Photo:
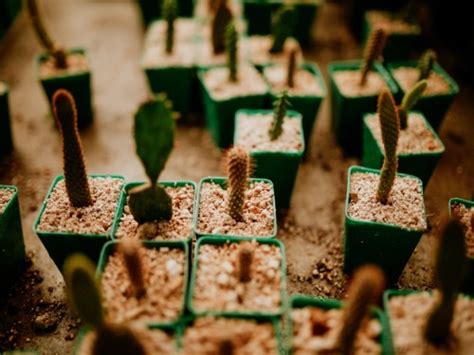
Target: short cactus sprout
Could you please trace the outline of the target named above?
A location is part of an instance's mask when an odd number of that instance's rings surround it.
[[[234,349],[234,345],[231,339],[229,338],[223,338],[219,343],[219,349],[217,354],[220,355],[232,355],[235,353]]]
[[[396,177],[398,166],[397,148],[400,126],[398,114],[394,100],[392,96],[387,90],[383,90],[379,96],[378,101],[378,113],[382,135],[382,139],[384,147],[384,161],[380,175],[380,179],[377,191],[377,201],[383,204],[387,204],[390,193]]]
[[[289,88],[293,88],[294,86],[294,79],[297,68],[297,58],[299,50],[296,46],[293,46],[290,50],[289,52],[287,64],[287,87]]]
[[[91,327],[95,332],[95,336],[91,353],[95,355],[106,354],[126,355],[131,354],[144,355],[149,353],[144,345],[136,334],[129,328],[125,326],[110,323],[105,318],[101,303],[101,297],[98,285],[94,277],[95,271],[95,267],[89,259],[81,254],[74,254],[66,259],[64,269],[64,273],[69,301],[72,307],[77,313],[87,326]]]
[[[214,4],[215,12],[212,22],[211,35],[212,33],[212,45],[214,54],[216,55],[224,52],[226,47],[226,30],[229,24],[233,19],[233,15],[228,5],[227,0],[215,0]]]
[[[272,22],[272,32],[273,42],[269,52],[274,53],[281,53],[283,49],[286,39],[292,35],[294,22],[295,21],[294,8],[291,6],[287,5],[282,7],[273,15]]]
[[[239,281],[243,283],[248,283],[251,279],[251,271],[254,254],[254,250],[249,244],[245,243],[239,247],[238,257],[238,261]]]
[[[227,64],[229,72],[229,80],[232,82],[238,82],[238,72],[237,68],[238,64],[237,62],[238,52],[238,34],[234,22],[230,22],[226,29],[226,42],[227,60]]]
[[[172,215],[172,202],[170,197],[163,188],[157,184],[157,180],[163,169],[174,145],[174,139],[175,123],[171,103],[164,94],[159,94],[141,105],[135,115],[134,134],[137,154],[141,160],[148,178],[148,183],[137,187],[130,190],[128,203],[130,210],[136,221],[140,224],[154,221],[167,220],[171,219]]]
[[[404,96],[401,103],[398,107],[398,112],[400,123],[400,129],[404,130],[407,128],[408,120],[408,113],[415,105],[421,97],[427,86],[427,80],[421,80],[408,92]]]
[[[245,200],[245,193],[250,172],[250,159],[248,153],[243,148],[237,147],[232,147],[227,153],[227,157],[226,161],[228,178],[228,214],[237,222],[243,221],[243,208]]]
[[[454,314],[455,304],[459,290],[463,282],[467,263],[463,228],[460,222],[455,219],[451,219],[444,227],[442,231],[437,254],[435,272],[440,298],[436,303],[428,319],[425,330],[425,338],[430,342],[434,344],[445,344],[450,336],[450,329]]]
[[[143,260],[141,254],[141,246],[140,242],[136,239],[129,238],[125,239],[118,244],[118,250],[122,257],[133,289],[134,295],[137,299],[143,297],[146,293],[146,289],[144,276],[145,268],[143,264]]]
[[[286,114],[289,103],[288,98],[288,94],[287,90],[282,92],[274,103],[274,107],[273,120],[269,132],[269,136],[272,141],[278,139],[281,135],[283,131],[283,124]]]
[[[365,48],[364,55],[363,64],[361,68],[360,86],[364,86],[367,80],[368,73],[373,69],[373,65],[376,60],[381,56],[385,43],[386,39],[386,34],[384,30],[379,28],[372,32],[368,41]]]
[[[367,316],[370,306],[378,303],[385,286],[385,277],[382,271],[379,267],[372,265],[365,265],[356,270],[349,290],[348,299],[343,311],[342,326],[337,339],[337,344],[341,355],[352,355],[356,337],[362,323]]]
[[[48,32],[46,28],[42,17],[36,0],[27,0],[26,3],[31,21],[37,36],[42,45],[49,54],[54,58],[54,62],[56,67],[62,69],[67,68],[67,59],[66,51],[52,39]]]
[[[175,22],[177,15],[177,5],[176,0],[163,0],[162,16],[166,22],[166,53],[170,54],[173,52],[174,40],[174,28]]]
[[[418,65],[419,74],[418,81],[426,79],[428,79],[433,68],[434,64],[436,61],[436,54],[433,50],[429,49],[423,53],[419,60]]]
[[[77,124],[77,112],[73,96],[67,90],[59,89],[53,96],[52,103],[54,116],[62,134],[63,152],[63,166],[65,183],[68,197],[70,202],[73,207],[84,207],[92,205],[93,203],[84,162],[82,147]]]

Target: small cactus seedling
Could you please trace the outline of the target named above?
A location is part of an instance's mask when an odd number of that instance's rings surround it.
[[[103,310],[101,304],[101,298],[99,288],[94,277],[95,272],[95,268],[92,262],[86,257],[80,254],[74,254],[66,259],[64,268],[64,272],[68,296],[71,305],[80,317],[88,326],[92,327],[96,334],[91,353],[94,355],[128,355],[133,354],[140,355],[144,355],[149,353],[137,334],[127,327],[115,324],[112,324],[105,320]]]
[[[70,202],[73,207],[83,207],[92,205],[93,203],[87,177],[83,155],[81,142],[77,126],[77,113],[74,99],[70,93],[63,89],[59,89],[53,96],[52,103],[54,115],[62,134],[63,150],[63,166],[65,183],[68,196]]]
[[[430,342],[436,344],[441,344],[446,343],[450,335],[450,329],[454,314],[456,298],[464,278],[466,266],[466,250],[463,229],[459,221],[452,219],[444,227],[441,236],[440,243],[438,248],[435,272],[438,288],[440,292],[440,298],[434,307],[428,319],[425,330],[425,338]]]
[[[239,147],[232,147],[227,153],[227,158],[228,190],[228,214],[236,221],[243,221],[243,208],[245,200],[245,193],[250,170],[250,165],[248,153],[243,149]]]
[[[251,272],[252,264],[254,256],[254,250],[250,245],[246,244],[243,244],[239,247],[238,258],[239,281],[242,283],[248,283],[251,279]]]
[[[173,52],[174,38],[174,29],[175,22],[177,15],[177,7],[176,0],[164,0],[162,12],[163,12],[162,17],[165,19],[167,27],[166,28],[166,53],[170,54]]]
[[[361,325],[368,313],[370,306],[378,303],[385,286],[385,278],[383,272],[379,267],[372,265],[367,265],[359,268],[355,273],[349,290],[347,302],[343,310],[342,327],[338,335],[337,344],[341,355],[349,355],[354,353],[354,349],[353,345]]]
[[[128,203],[131,212],[138,223],[141,224],[148,222],[171,219],[172,215],[172,202],[170,197],[163,188],[157,184],[157,180],[165,165],[174,145],[174,137],[175,125],[171,102],[169,102],[164,94],[159,94],[141,105],[135,115],[134,135],[136,144],[136,150],[137,154],[141,160],[148,178],[149,183],[135,188],[130,191]]]
[[[144,277],[145,269],[142,258],[141,251],[141,245],[138,240],[129,238],[122,241],[118,244],[118,250],[122,257],[134,292],[134,296],[137,298],[143,297],[146,293],[146,289]]]
[[[27,0],[26,2],[30,18],[34,28],[37,36],[43,46],[54,59],[56,67],[62,69],[67,68],[67,56],[65,50],[60,46],[52,40],[45,26],[36,0]]]
[[[417,83],[410,91],[405,94],[400,105],[398,107],[398,111],[400,123],[400,129],[405,130],[408,124],[408,113],[415,105],[421,97],[427,86],[427,80],[422,80]]]
[[[282,7],[273,15],[272,20],[272,32],[273,42],[269,52],[273,53],[281,53],[283,49],[286,39],[291,36],[293,32],[294,18],[294,7],[286,5]]]
[[[287,68],[287,87],[289,88],[293,88],[294,86],[294,79],[297,68],[297,58],[299,50],[296,46],[293,46],[290,50],[288,57]]]
[[[227,3],[227,0],[216,0],[216,8],[214,17],[212,21],[212,41],[213,51],[215,55],[219,54],[224,52],[226,47],[226,30],[228,26],[232,21],[233,17],[232,13]]]
[[[361,70],[360,86],[364,86],[367,80],[368,74],[373,68],[374,63],[381,55],[385,44],[386,38],[386,34],[384,30],[380,29],[377,29],[372,32],[368,41],[365,48],[363,64]]]
[[[418,64],[418,66],[419,74],[418,81],[426,79],[428,79],[433,68],[434,64],[436,61],[436,54],[433,50],[429,49],[420,57]]]
[[[278,139],[281,135],[283,131],[283,123],[286,116],[287,109],[289,104],[288,99],[288,93],[286,90],[281,93],[276,101],[275,100],[274,107],[273,120],[269,132],[269,136],[272,141]]]
[[[238,77],[237,67],[238,65],[237,61],[238,51],[238,34],[235,27],[235,25],[232,21],[227,27],[226,32],[226,42],[227,60],[227,64],[229,72],[229,80],[232,82],[238,82]]]
[[[225,338],[220,341],[218,347],[219,345],[219,348],[218,355],[233,355],[234,353],[234,345],[231,339]]]
[[[397,147],[399,135],[399,119],[393,96],[385,89],[379,96],[378,101],[378,113],[382,135],[382,139],[384,146],[384,160],[377,192],[377,201],[383,204],[386,204],[395,180],[398,167]]]

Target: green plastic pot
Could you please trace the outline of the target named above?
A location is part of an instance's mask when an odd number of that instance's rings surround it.
[[[391,224],[361,220],[353,218],[349,214],[351,175],[354,173],[371,173],[380,174],[380,170],[371,169],[357,166],[351,166],[348,171],[348,180],[345,201],[344,236],[344,271],[350,273],[362,265],[369,263],[377,264],[383,269],[390,283],[395,283],[398,279],[425,230],[409,229]],[[423,185],[420,179],[414,176],[405,174],[397,174],[398,177],[409,177],[417,180],[421,187]]]
[[[288,100],[292,109],[300,113],[301,113],[303,121],[303,130],[306,150],[310,145],[312,132],[314,127],[321,103],[326,96],[327,91],[323,76],[317,63],[307,62],[301,65],[301,68],[311,73],[318,82],[321,88],[321,95],[297,95],[289,94]],[[275,101],[280,93],[271,90],[269,85],[271,103]],[[265,78],[265,68],[263,74]]]
[[[59,270],[62,272],[63,265],[66,258],[70,255],[76,253],[80,253],[84,254],[94,261],[98,260],[102,248],[108,239],[108,234],[101,235],[93,234],[82,234],[67,232],[48,232],[39,230],[39,224],[51,194],[58,182],[65,178],[62,176],[57,176],[50,187],[33,226],[33,230],[38,236],[48,252],[50,257],[55,263]],[[109,177],[124,180],[123,176],[91,174],[90,177]],[[116,219],[120,217],[118,206],[121,196],[118,198],[116,211],[110,228],[115,224]],[[121,195],[124,194],[122,190]]]
[[[422,113],[418,112],[422,117],[427,129],[430,131],[441,146],[441,150],[434,152],[406,153],[402,154],[398,154],[398,172],[416,176],[423,182],[423,186],[426,187],[431,176],[436,167],[438,162],[445,150],[443,143],[424,117]],[[376,140],[374,135],[368,124],[369,116],[374,114],[364,114],[363,139],[363,144],[362,165],[369,168],[379,169],[383,166],[384,154],[383,145]]]
[[[0,189],[9,189],[14,190],[14,195],[5,207],[3,213],[0,213],[0,275],[1,291],[7,291],[10,287],[17,279],[23,268],[25,260],[25,248],[24,244],[18,195],[18,189],[14,186],[0,185]]]
[[[314,307],[325,310],[336,309],[341,309],[344,304],[342,301],[333,299],[322,298],[306,295],[300,295],[298,294],[291,297],[290,300],[288,335],[289,343],[289,352],[291,355],[292,349],[293,325],[291,315],[291,310],[308,307]],[[382,355],[389,355],[393,354],[393,347],[389,324],[387,316],[382,310],[377,307],[372,307],[371,312],[372,316],[380,322],[382,330],[379,340],[382,348]]]
[[[42,78],[40,75],[40,69],[41,63],[45,61],[49,56],[49,53],[44,53],[36,57],[36,62],[37,76],[41,84],[51,106],[53,94],[60,89],[67,89],[73,96],[75,101],[78,114],[78,124],[79,128],[85,127],[91,123],[93,119],[93,112],[91,100],[91,74],[90,70],[56,75]],[[78,53],[86,56],[86,50],[82,48],[75,48],[68,51],[69,54],[74,54]]]
[[[301,114],[295,111],[287,111],[286,115],[291,119],[300,120],[301,133],[300,135],[301,147],[299,151],[267,151],[257,150],[249,151],[249,154],[255,167],[251,176],[258,178],[265,178],[273,182],[275,193],[275,201],[278,209],[285,209],[289,208],[294,187],[300,163],[303,156],[305,144],[304,140]],[[256,115],[260,114],[267,115],[273,115],[273,111],[269,110],[239,110],[236,114],[236,120],[234,141],[234,145],[239,145],[238,138],[238,129],[241,115]],[[283,169],[280,167],[286,167]]]
[[[434,129],[438,130],[446,114],[455,98],[459,92],[459,88],[455,81],[442,68],[439,64],[435,63],[432,70],[442,77],[449,85],[449,92],[441,94],[429,95],[425,95],[420,98],[413,109],[422,112]],[[399,62],[388,63],[386,66],[392,76],[394,81],[399,87],[400,96],[404,96],[405,92],[395,79],[394,72],[398,67],[412,67],[416,68],[418,64],[418,61],[403,61]]]
[[[231,145],[234,133],[234,120],[236,112],[241,108],[256,109],[263,109],[265,104],[267,93],[247,95],[218,100],[213,98],[206,85],[204,79],[204,74],[207,70],[211,70],[215,67],[203,68],[198,71],[198,77],[201,84],[206,122],[207,126],[216,145],[221,148],[225,148]]]
[[[376,109],[378,94],[373,95],[349,97],[344,95],[338,87],[334,78],[334,74],[339,71],[344,71],[359,70],[363,61],[359,60],[355,61],[335,62],[328,65],[331,95],[332,128],[338,142],[348,154],[359,155],[362,147],[362,125],[363,115],[368,112],[372,112]],[[385,81],[393,95],[397,95],[398,91],[398,87],[388,73],[379,62],[374,64],[374,69]]]
[[[390,33],[385,44],[383,52],[383,57],[385,61],[400,60],[407,60],[413,52],[419,49],[421,42],[421,27],[416,23],[416,31],[408,33],[402,33],[398,32]],[[368,12],[365,12],[362,33],[362,47],[364,48],[369,37],[373,30],[373,26],[369,19]]]
[[[40,353],[34,350],[13,350],[11,351],[4,352],[1,354],[6,355],[40,355]]]
[[[464,282],[462,288],[461,287],[462,292],[472,296],[474,296],[474,257],[468,257],[468,264]],[[463,205],[467,208],[474,208],[474,201],[458,198],[451,198],[449,201],[449,212],[451,215],[452,207],[458,204]]]
[[[287,288],[286,273],[285,249],[283,243],[276,239],[260,238],[232,237],[222,236],[204,237],[198,240],[195,247],[192,271],[190,280],[189,291],[187,295],[187,309],[195,316],[220,316],[243,317],[251,317],[255,319],[267,319],[273,317],[279,317],[286,311],[287,303],[287,295],[286,290]],[[256,240],[259,244],[273,245],[276,246],[280,249],[282,256],[280,268],[281,276],[280,292],[281,298],[281,304],[279,310],[274,312],[262,311],[235,311],[207,310],[201,311],[194,308],[193,302],[193,298],[198,270],[199,257],[200,247],[203,245],[223,245],[227,243],[238,243],[252,240],[252,239]]]
[[[198,229],[198,224],[200,205],[200,192],[204,183],[208,183],[211,182],[220,185],[226,190],[227,178],[221,177],[206,177],[200,180],[197,192],[196,204],[194,210],[193,223],[194,233],[197,239],[204,236],[210,236],[215,237],[222,236],[219,234],[207,233]],[[253,236],[231,235],[227,235],[224,237],[244,237],[249,239],[254,238],[275,238],[277,233],[277,222],[275,202],[275,197],[273,198],[274,214],[274,225],[273,230],[271,234],[267,236]],[[248,183],[255,182],[264,182],[271,185],[273,189],[273,184],[270,180],[261,178],[250,178]]]
[[[13,150],[12,131],[11,132],[10,116],[8,99],[9,93],[9,88],[5,82],[5,91],[2,93],[0,93],[0,157],[9,153]]]
[[[151,22],[161,17],[162,9],[161,11],[162,1],[164,0],[138,0],[138,4],[141,12],[143,23],[145,27]],[[178,16],[183,17],[192,17],[194,9],[194,0],[177,0],[178,8]]]
[[[183,294],[183,299],[181,312],[178,318],[174,320],[165,322],[155,322],[147,323],[148,326],[156,328],[165,326],[168,327],[177,325],[185,311],[186,307],[186,301],[188,292],[189,270],[189,261],[190,259],[188,242],[183,241],[143,241],[142,243],[145,248],[150,249],[158,249],[162,248],[179,249],[184,251],[184,272],[183,285],[184,289]],[[109,257],[115,252],[116,248],[120,241],[109,241],[104,246],[101,252],[97,268],[97,277],[100,279],[106,267]]]
[[[14,21],[16,17],[21,9],[22,5],[22,0],[2,0],[0,3],[0,39]]]

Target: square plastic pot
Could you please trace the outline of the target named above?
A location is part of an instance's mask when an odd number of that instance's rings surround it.
[[[474,296],[474,257],[468,257],[467,270],[462,288],[461,289],[462,292],[472,296]],[[469,209],[474,207],[474,201],[470,201],[465,199],[457,198],[451,198],[449,201],[449,212],[451,215],[452,207],[455,205],[459,204],[464,206]]]
[[[455,98],[459,92],[459,88],[453,78],[436,63],[433,65],[433,71],[442,77],[449,84],[449,91],[445,93],[432,95],[425,95],[420,98],[413,109],[422,112],[431,125],[436,130],[438,130],[446,114]],[[401,61],[399,62],[388,63],[386,66],[392,76],[394,81],[399,87],[400,96],[404,96],[405,92],[395,78],[394,73],[398,67],[411,67],[416,68],[418,64],[418,61]]]
[[[321,103],[326,96],[327,92],[323,76],[318,65],[315,63],[308,62],[301,65],[301,68],[309,72],[314,76],[321,88],[321,95],[299,95],[289,94],[288,99],[291,108],[302,114],[303,130],[306,150],[310,145],[312,132],[314,127]],[[278,98],[279,93],[271,90],[269,85],[271,103],[273,102]],[[265,75],[265,68],[264,70],[264,77]]]
[[[423,182],[423,186],[426,187],[432,174],[436,167],[438,162],[445,150],[445,148],[442,142],[436,133],[429,124],[422,114],[418,112],[422,117],[426,127],[433,135],[442,148],[440,151],[432,152],[408,153],[398,154],[398,172],[416,176]],[[363,138],[363,144],[362,165],[369,168],[379,169],[383,166],[384,154],[383,146],[378,142],[369,126],[368,121],[370,114],[364,115]]]
[[[85,127],[91,123],[93,119],[93,112],[91,100],[91,74],[90,70],[82,71],[71,73],[64,73],[56,75],[44,77],[41,77],[40,72],[41,65],[50,55],[46,53],[43,53],[36,58],[37,76],[41,84],[51,106],[53,94],[59,89],[67,89],[73,96],[75,101],[78,114],[78,124],[79,128]],[[81,54],[86,58],[86,50],[81,48],[75,48],[68,51],[68,54]]]
[[[95,262],[99,259],[100,252],[103,246],[108,240],[108,234],[101,235],[93,234],[83,234],[68,232],[58,232],[40,231],[38,227],[51,194],[58,182],[65,178],[62,176],[57,176],[50,187],[33,226],[33,230],[38,236],[48,252],[50,257],[55,263],[59,270],[62,272],[63,265],[66,258],[70,255],[76,253],[83,253]],[[118,205],[122,197],[123,191],[121,191],[117,202],[117,206],[110,229],[114,226],[119,215]],[[103,175],[93,174],[89,177],[111,177],[124,181],[123,176],[109,175]]]
[[[198,77],[201,84],[206,122],[207,126],[216,145],[221,148],[225,148],[231,145],[234,134],[234,120],[236,112],[241,108],[256,109],[263,109],[265,104],[265,100],[267,96],[266,92],[262,94],[254,94],[242,96],[237,96],[226,99],[214,99],[212,96],[205,83],[204,74],[207,70],[212,70],[213,67],[200,69],[198,73]]]
[[[360,155],[362,148],[362,125],[363,115],[368,112],[372,112],[376,109],[378,94],[374,95],[354,96],[345,96],[338,86],[334,78],[335,73],[341,71],[357,71],[361,68],[362,61],[356,61],[336,62],[329,64],[328,68],[331,94],[332,129],[338,142],[344,149],[348,153],[352,155]],[[385,81],[392,94],[396,96],[398,92],[398,87],[383,66],[378,62],[374,64],[374,71],[378,73]]]
[[[357,166],[351,166],[348,171],[348,180],[345,201],[344,236],[344,271],[350,273],[360,266],[368,263],[372,263],[380,266],[384,271],[390,283],[395,283],[399,277],[412,254],[422,235],[424,230],[411,229],[403,228],[397,225],[362,220],[353,218],[349,214],[351,177],[353,173],[371,173],[380,174],[380,170],[371,169]],[[414,176],[405,174],[397,174],[397,177],[409,177],[417,180],[422,188],[422,183],[420,179]]]
[[[157,19],[161,18],[161,14],[162,12],[161,8],[163,0],[139,0],[138,3],[141,13],[144,26],[147,27],[150,22]],[[181,17],[192,17],[194,9],[194,0],[177,0],[178,10],[178,15]]]
[[[219,237],[223,235],[217,234],[207,233],[203,231],[199,230],[198,223],[199,218],[200,202],[200,194],[202,187],[204,183],[214,183],[219,185],[226,190],[227,178],[221,177],[206,177],[200,180],[197,192],[196,203],[194,210],[193,223],[194,233],[197,239],[204,236]],[[257,238],[275,238],[277,233],[277,223],[276,210],[275,197],[273,198],[274,222],[274,226],[271,234],[267,236],[253,236],[231,235],[225,235],[225,237],[244,237],[248,239]],[[248,182],[264,182],[271,185],[274,190],[273,184],[270,180],[266,179],[258,178],[250,178]]]
[[[283,243],[276,239],[260,238],[232,237],[222,236],[214,237],[204,237],[198,240],[195,247],[192,271],[190,280],[189,291],[187,297],[187,306],[189,311],[195,316],[220,316],[243,317],[251,317],[255,319],[267,319],[273,317],[279,317],[286,311],[287,305],[287,291],[286,268],[285,249]],[[195,309],[193,302],[193,296],[195,292],[196,278],[197,280],[200,247],[203,245],[223,245],[227,243],[239,243],[253,240],[253,239],[262,245],[272,245],[277,247],[280,249],[282,257],[280,267],[280,290],[281,304],[278,310],[274,312],[264,311],[240,311],[204,310],[202,311]]]
[[[291,315],[292,310],[307,307],[315,307],[324,310],[341,309],[345,303],[341,301],[333,299],[322,298],[306,295],[295,295],[290,298],[290,306],[288,318],[289,318],[288,337],[289,341],[288,343],[290,348],[288,353],[292,354],[292,349],[293,325]],[[382,328],[379,340],[382,350],[381,355],[390,355],[394,353],[390,329],[387,316],[382,310],[377,307],[371,307],[371,316],[380,322]]]
[[[145,248],[150,249],[158,249],[162,248],[179,249],[184,251],[184,269],[183,288],[184,286],[183,294],[182,307],[181,312],[177,319],[165,322],[159,322],[159,321],[147,323],[147,326],[157,328],[164,327],[176,326],[184,314],[186,307],[186,301],[188,292],[189,270],[189,262],[190,258],[189,251],[189,245],[184,241],[143,241],[142,243]],[[109,241],[104,246],[101,252],[97,268],[97,278],[100,279],[106,267],[109,257],[115,252],[116,248],[120,241]]]
[[[289,208],[292,194],[296,180],[299,167],[304,151],[305,144],[303,135],[302,118],[298,112],[294,111],[287,111],[286,115],[291,119],[300,121],[301,133],[300,135],[301,147],[299,151],[271,151],[253,150],[249,152],[254,168],[252,176],[258,178],[264,178],[270,180],[274,185],[276,205],[278,209],[285,209]],[[269,110],[239,110],[236,115],[236,120],[234,142],[234,146],[239,145],[238,138],[238,129],[241,115],[255,115],[262,114],[273,115],[273,111]],[[280,167],[286,167],[283,169]]]
[[[21,220],[20,210],[18,196],[18,189],[14,186],[0,185],[0,189],[9,189],[14,190],[14,195],[5,207],[3,213],[0,213],[0,282],[2,286],[0,289],[0,294],[9,289],[12,284],[16,281],[23,268],[25,260],[25,250]]]
[[[9,153],[13,150],[13,144],[11,127],[10,120],[10,116],[8,99],[9,95],[9,89],[6,83],[4,83],[5,87],[5,91],[2,93],[0,93],[0,157]]]

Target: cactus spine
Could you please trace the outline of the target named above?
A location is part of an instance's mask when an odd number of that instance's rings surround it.
[[[62,47],[57,45],[51,38],[45,26],[39,10],[38,5],[36,0],[27,0],[26,2],[30,18],[34,28],[37,36],[43,46],[49,53],[54,59],[56,67],[62,69],[67,68],[67,57],[66,53]]]
[[[141,245],[138,240],[129,238],[122,241],[118,244],[118,250],[122,257],[136,298],[142,298],[146,293],[146,284],[144,278],[145,267],[144,266],[141,253]]]
[[[274,107],[273,120],[269,132],[269,136],[272,141],[278,139],[281,135],[283,131],[283,124],[286,114],[289,103],[288,100],[288,93],[286,90],[281,93],[276,101],[275,100]]]
[[[254,255],[254,251],[252,247],[246,243],[241,245],[240,244],[238,255],[239,268],[238,266],[239,274],[239,281],[242,283],[248,283],[251,279],[251,269]]]
[[[377,192],[377,201],[383,204],[386,204],[395,180],[398,167],[397,147],[399,135],[399,120],[397,111],[393,97],[387,90],[383,90],[379,96],[378,101],[378,113],[382,134],[382,139],[384,146],[384,160]]]
[[[211,30],[212,34],[212,41],[213,51],[215,55],[222,53],[225,51],[226,38],[225,37],[227,28],[233,17],[232,13],[227,3],[227,0],[215,0],[217,1],[215,14],[212,21],[212,26]]]
[[[136,187],[129,192],[129,197],[128,204],[135,219],[139,224],[162,220],[169,220],[172,216],[172,202],[170,197],[163,188],[156,184],[158,178],[162,171],[173,148],[175,125],[171,103],[164,94],[159,94],[141,105],[135,115],[134,135],[136,144],[136,150],[137,154],[141,160],[150,183]]]
[[[441,344],[446,343],[450,335],[450,327],[453,319],[457,294],[462,284],[464,278],[466,266],[466,250],[463,229],[459,221],[452,219],[444,226],[441,236],[440,243],[438,249],[435,271],[438,287],[440,294],[440,299],[434,307],[428,319],[425,330],[425,338],[432,343],[437,344]]]
[[[360,86],[364,86],[367,80],[368,73],[373,69],[374,62],[381,56],[385,44],[386,38],[386,34],[384,30],[380,29],[376,29],[376,30],[372,32],[368,41],[365,48],[363,65],[362,66],[361,71]]]
[[[294,80],[296,69],[296,64],[297,60],[298,50],[296,47],[292,47],[290,51],[288,56],[287,69],[287,84],[288,88],[293,88],[294,86]]]
[[[294,8],[291,6],[283,6],[273,15],[272,20],[272,33],[273,41],[272,45],[270,49],[270,53],[281,53],[283,49],[286,39],[292,35],[294,22]]]
[[[238,80],[237,66],[238,46],[238,34],[235,27],[235,25],[232,21],[227,27],[226,32],[226,40],[227,60],[227,64],[229,71],[229,80],[232,82],[237,82]]]
[[[227,156],[228,191],[228,211],[230,216],[236,221],[243,221],[243,208],[245,200],[245,194],[250,167],[249,157],[246,151],[239,147],[233,147],[228,151]]]
[[[337,344],[342,355],[349,355],[354,353],[353,345],[361,325],[367,315],[370,305],[377,303],[384,289],[385,282],[385,278],[383,273],[378,266],[371,265],[367,265],[359,268],[355,273],[349,290],[348,299],[343,311],[342,327],[338,335]]]
[[[433,50],[429,49],[421,56],[421,57],[418,63],[418,67],[419,73],[418,81],[423,80],[428,78],[433,68],[434,64],[436,60],[436,54]]]
[[[175,20],[177,16],[177,7],[176,0],[164,0],[163,5],[163,16],[162,16],[165,20],[167,25],[166,36],[166,53],[170,54],[173,52],[174,38],[174,29]]]
[[[63,150],[63,166],[65,183],[68,196],[70,202],[73,207],[83,207],[92,205],[93,203],[88,182],[83,155],[81,142],[77,126],[77,114],[74,99],[70,93],[64,89],[60,89],[54,93],[52,101],[54,115],[62,134]]]
[[[410,91],[405,94],[400,105],[398,107],[398,111],[400,123],[400,129],[405,130],[408,125],[408,113],[415,105],[421,97],[427,86],[427,80],[422,80],[417,83]]]

